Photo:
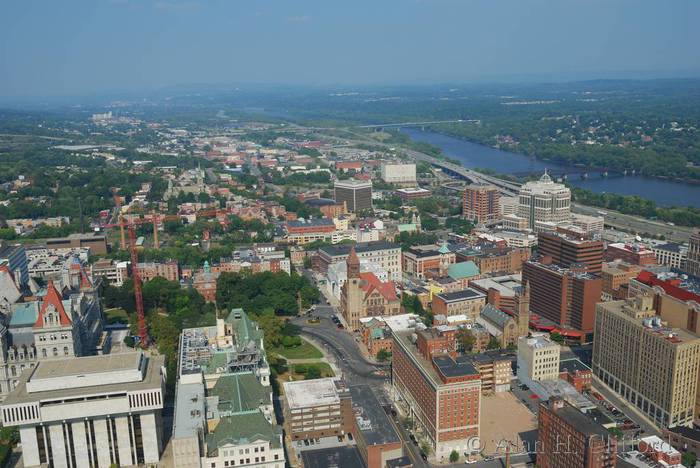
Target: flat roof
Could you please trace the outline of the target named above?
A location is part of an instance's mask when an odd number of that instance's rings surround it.
[[[559,371],[562,372],[566,371],[572,373],[578,371],[591,371],[591,368],[587,366],[581,361],[577,358],[571,358],[573,359],[560,360],[559,367]]]
[[[310,380],[287,382],[284,383],[284,391],[289,409],[295,409],[336,404],[340,401],[334,378],[323,378]]]
[[[31,378],[30,381],[35,381],[41,379],[45,379],[83,375],[116,371],[134,369],[138,369],[142,354],[139,352],[124,353],[82,357],[75,357],[67,359],[63,359],[39,361]]]
[[[470,356],[459,356],[454,359],[448,355],[442,355],[433,357],[433,362],[441,374],[447,378],[464,376],[469,375],[475,375],[479,374],[478,372],[472,363]]]
[[[609,436],[609,431],[600,424],[596,422],[567,402],[564,402],[564,407],[557,409],[550,408],[553,412],[581,432],[587,435],[599,435],[605,437]]]
[[[362,468],[367,466],[361,456],[356,446],[344,446],[315,450],[306,450],[301,452],[302,461],[305,468]]]
[[[484,293],[471,288],[467,288],[459,291],[447,293],[443,293],[436,295],[446,302],[453,302],[472,299],[487,297]]]
[[[401,443],[401,439],[392,423],[371,388],[368,385],[364,384],[349,387],[353,402],[353,407],[357,421],[357,425],[363,436],[367,445],[380,445],[396,443]]]
[[[182,383],[178,382],[176,389],[176,397],[175,412],[173,426],[173,438],[186,438],[196,436],[198,432],[203,426],[205,419],[205,391],[203,381],[192,383]]]
[[[384,241],[370,241],[372,242],[358,243],[354,244],[355,249],[357,254],[381,250],[400,249],[400,245]],[[322,252],[329,256],[343,256],[348,255],[353,245],[345,244],[340,244],[336,245],[326,246],[319,248],[319,252]]]

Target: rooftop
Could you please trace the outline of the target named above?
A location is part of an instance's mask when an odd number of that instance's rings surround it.
[[[585,365],[583,362],[576,358],[570,359],[560,360],[559,367],[559,371],[562,372],[574,373],[578,371],[581,372],[590,372],[591,368]]]
[[[209,455],[214,455],[218,453],[218,448],[230,444],[236,445],[249,444],[259,440],[269,441],[273,448],[280,448],[282,445],[282,430],[279,426],[271,425],[261,411],[256,412],[240,414],[221,418],[215,429],[206,435],[207,450]]]
[[[325,378],[321,379],[316,379],[300,381],[284,382],[284,392],[287,400],[288,408],[295,409],[336,404],[340,401],[336,384],[336,379],[332,378]]]
[[[602,425],[594,421],[586,415],[568,403],[563,402],[563,407],[555,409],[550,407],[554,413],[581,432],[589,436],[597,435],[607,439],[609,432]],[[552,404],[549,402],[544,402],[543,405]]]
[[[476,299],[481,298],[485,298],[486,295],[480,292],[470,288],[468,288],[463,290],[454,292],[437,294],[437,296],[444,300],[446,302],[456,302],[460,301]]]
[[[344,446],[314,450],[306,450],[301,452],[304,468],[344,468],[348,467],[357,468],[362,468],[367,466],[362,458],[356,446]]]
[[[373,242],[360,243],[354,244],[355,250],[357,254],[376,251],[394,249],[400,249],[400,245],[384,241],[371,241]],[[345,244],[339,244],[337,245],[325,246],[320,248],[319,251],[330,257],[341,256],[348,256],[353,245]]]
[[[480,375],[472,363],[470,356],[459,356],[455,359],[448,355],[443,355],[441,356],[435,356],[431,359],[441,375],[446,378],[450,378],[473,375]]]

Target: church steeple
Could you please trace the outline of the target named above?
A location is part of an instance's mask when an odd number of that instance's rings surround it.
[[[356,278],[360,278],[360,262],[355,250],[355,248],[353,245],[346,261],[347,265],[347,279]]]

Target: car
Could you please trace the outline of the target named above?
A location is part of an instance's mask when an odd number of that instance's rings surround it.
[[[338,323],[337,326],[338,329],[344,329],[344,326],[340,323]]]
[[[426,454],[423,452],[421,452],[421,458],[425,461],[427,461],[427,454]]]

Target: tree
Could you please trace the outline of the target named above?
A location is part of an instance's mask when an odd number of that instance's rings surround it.
[[[689,451],[682,454],[682,464],[686,467],[690,468],[694,468],[696,465],[697,460],[697,456],[692,452]]]
[[[459,453],[455,450],[453,450],[450,454],[449,459],[451,463],[456,463],[459,459]]]
[[[499,340],[492,336],[491,335],[489,342],[487,346],[487,349],[491,350],[494,349],[500,349],[501,347]]]
[[[378,361],[382,362],[386,361],[391,358],[392,353],[382,347],[377,353],[376,357]]]
[[[420,445],[420,449],[423,454],[428,455],[431,453],[431,447],[427,442],[423,442]]]
[[[321,378],[321,373],[318,367],[314,366],[309,366],[305,374],[305,380],[308,380]]]
[[[476,339],[473,333],[469,329],[465,328],[461,328],[457,334],[457,340],[459,345],[463,351],[467,352],[471,352],[476,342]]]
[[[564,338],[560,333],[556,332],[552,332],[551,334],[550,332],[550,338],[554,341],[558,343],[562,343],[564,342]]]

